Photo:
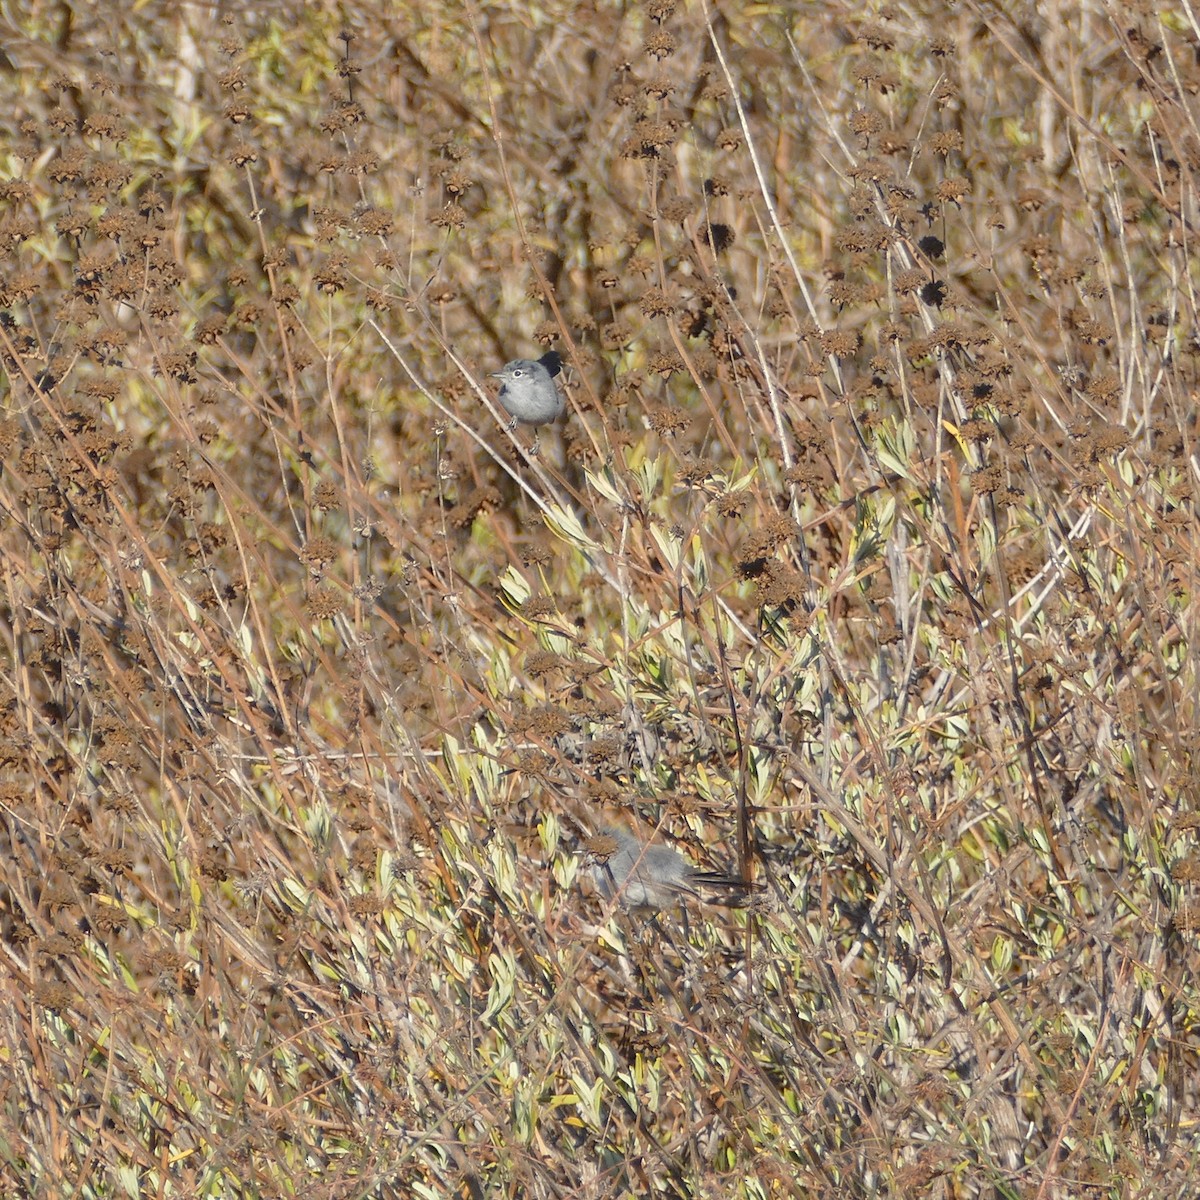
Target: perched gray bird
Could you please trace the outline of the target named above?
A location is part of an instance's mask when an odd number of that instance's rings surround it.
[[[585,843],[592,874],[605,900],[616,896],[623,907],[630,910],[645,909],[660,911],[674,907],[687,897],[707,900],[701,889],[724,891],[725,898],[716,902],[728,904],[741,903],[754,886],[727,873],[700,871],[673,849],[667,846],[643,843],[631,833],[619,827],[605,828]]]
[[[549,351],[538,360],[518,359],[510,361],[491,376],[503,380],[498,398],[500,403],[513,419],[510,428],[518,421],[532,425],[544,424],[555,420],[564,410],[565,400],[554,380],[561,370],[562,358],[556,351]]]

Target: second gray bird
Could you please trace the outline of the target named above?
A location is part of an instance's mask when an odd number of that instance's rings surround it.
[[[500,403],[513,419],[531,425],[545,424],[556,419],[564,410],[565,400],[553,378],[561,371],[562,360],[558,352],[550,351],[538,360],[518,359],[506,363],[499,371],[492,373],[492,377],[501,379],[502,383],[498,398]]]
[[[706,899],[701,889],[718,890],[726,894],[721,903],[740,903],[754,885],[724,873],[700,871],[671,847],[643,843],[621,827],[604,828],[586,843],[593,878],[605,899],[616,898],[628,910],[645,909],[660,911],[675,907],[686,897]]]

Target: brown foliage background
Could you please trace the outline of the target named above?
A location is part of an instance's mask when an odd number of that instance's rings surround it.
[[[0,957],[0,1191],[7,1196],[1184,1196],[1197,1191],[1197,859],[1196,190],[1200,30],[1186,4],[739,5],[711,3],[68,5],[34,2],[4,14],[0,87],[10,130],[0,184],[0,354],[3,364]],[[760,885],[754,906],[637,916],[607,909],[580,880],[581,839],[614,817]],[[552,345],[567,361],[568,417],[552,430],[505,429],[487,373]]]

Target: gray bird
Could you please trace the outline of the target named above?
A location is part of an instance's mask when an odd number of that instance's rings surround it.
[[[593,878],[605,899],[616,897],[624,908],[660,911],[675,907],[685,898],[708,899],[700,889],[721,890],[727,897],[718,903],[736,904],[742,902],[754,885],[724,873],[699,870],[669,846],[647,844],[620,827],[603,828],[585,843]]]
[[[553,378],[561,371],[562,361],[558,352],[549,351],[538,360],[516,359],[507,363],[498,371],[491,375],[503,381],[498,398],[500,403],[513,418],[513,426],[517,420],[533,426],[554,421],[564,410],[565,400]]]

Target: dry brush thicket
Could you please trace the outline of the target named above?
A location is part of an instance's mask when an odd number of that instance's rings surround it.
[[[0,181],[2,533],[0,1195],[24,1196],[593,1197],[1144,1197],[1197,1193],[1197,889],[1196,266],[1200,28],[1189,4],[740,4],[701,0],[483,5],[62,5],[5,7],[0,78],[8,132]],[[645,916],[607,910],[581,881],[579,844],[614,814],[706,865],[754,877],[754,904]],[[506,429],[487,372],[550,347],[563,354],[569,413],[555,429]]]

